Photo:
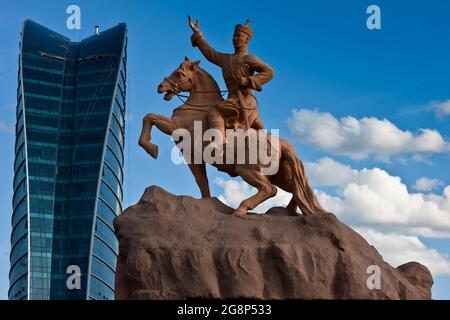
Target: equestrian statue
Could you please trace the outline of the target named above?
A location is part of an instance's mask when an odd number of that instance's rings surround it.
[[[206,169],[207,163],[228,174],[233,177],[239,176],[245,181],[257,189],[257,193],[242,201],[235,211],[235,215],[244,215],[266,200],[276,195],[278,187],[293,194],[287,208],[295,216],[298,207],[304,215],[327,213],[321,206],[308,183],[304,168],[293,146],[285,140],[266,133],[258,112],[254,91],[261,91],[263,86],[274,77],[274,69],[254,55],[248,54],[248,45],[254,33],[250,26],[250,20],[235,26],[233,38],[234,53],[229,54],[216,51],[206,40],[200,29],[199,23],[188,16],[189,25],[193,32],[191,39],[192,46],[197,47],[206,59],[222,69],[222,74],[228,93],[226,99],[213,77],[199,65],[200,61],[192,61],[186,57],[178,67],[157,86],[158,93],[164,93],[164,99],[168,101],[175,96],[182,97],[183,92],[188,93],[183,104],[174,109],[171,117],[150,113],[144,117],[142,130],[139,140],[139,145],[156,160],[159,148],[151,142],[151,130],[154,125],[165,134],[173,136],[177,146],[182,152],[200,190],[202,198],[211,197]],[[258,136],[257,146],[267,141],[270,147],[271,161],[277,162],[277,171],[269,173],[263,169],[269,165],[261,159],[259,153],[249,154],[251,139],[243,139],[246,159],[252,156],[257,160],[253,162],[239,161],[239,144],[231,143],[229,136],[239,130],[251,136]],[[185,138],[176,140],[177,134],[181,129],[195,137],[195,130],[200,127],[205,136],[209,129],[219,133],[210,139],[203,139],[200,143],[195,139],[188,142],[190,148],[186,148]],[[195,153],[201,153],[211,149],[214,160],[218,157],[224,161],[212,161],[208,160],[192,161]],[[272,143],[273,139],[277,139],[277,143]]]

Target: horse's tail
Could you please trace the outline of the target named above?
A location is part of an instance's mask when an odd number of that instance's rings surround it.
[[[298,157],[295,150],[293,146],[286,142],[281,144],[281,153],[287,160],[290,165],[292,173],[292,178],[293,182],[291,191],[293,195],[295,202],[302,212],[302,213],[306,215],[310,215],[320,213],[326,213],[327,211],[323,209],[320,205],[311,188],[308,183],[303,164]]]

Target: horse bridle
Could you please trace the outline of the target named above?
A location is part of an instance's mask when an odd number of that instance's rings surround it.
[[[191,83],[193,90],[194,88],[194,87],[191,79],[188,79],[188,80],[181,83],[178,83],[174,81],[168,77],[164,77],[164,81],[166,81],[170,83],[172,85],[173,89],[173,93],[177,95],[180,92],[179,87],[185,85],[183,84]]]
[[[187,101],[183,101],[182,98],[188,98],[188,96],[180,94],[180,92],[179,87],[187,83],[191,83],[192,89],[192,93],[214,93],[217,91],[196,91],[195,88],[194,84],[192,81],[192,79],[188,79],[188,80],[181,83],[178,83],[168,77],[164,77],[164,81],[166,81],[172,85],[173,94],[176,95],[179,100],[185,104],[196,107],[204,107],[209,106],[209,104],[205,105],[199,105],[187,103]],[[227,90],[220,90],[222,97],[225,93],[230,92]],[[258,101],[257,99],[254,95],[250,93],[250,95],[254,97],[258,105]],[[248,109],[255,109],[253,108],[245,108]]]
[[[214,93],[217,91],[199,91],[195,90],[195,86],[191,79],[188,79],[188,80],[181,83],[178,83],[171,79],[167,77],[164,77],[163,80],[168,82],[173,86],[173,90],[176,95],[180,94],[179,93],[179,87],[189,82],[190,84],[191,82],[192,89],[192,93]],[[227,90],[221,90],[219,91],[222,95],[225,93],[230,92]],[[183,95],[179,95],[183,97],[185,96]]]

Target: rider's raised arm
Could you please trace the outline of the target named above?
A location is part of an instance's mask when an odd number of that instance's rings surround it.
[[[256,74],[249,76],[249,86],[253,89],[258,91],[262,91],[262,85],[268,82],[273,78],[274,74],[274,70],[266,63],[262,61],[255,56],[251,55],[247,57],[246,62],[252,70],[256,71]]]
[[[222,66],[222,53],[221,53],[217,51],[209,45],[201,31],[198,31],[193,33],[191,37],[191,42],[193,47],[198,47],[206,59],[211,62],[219,66]]]

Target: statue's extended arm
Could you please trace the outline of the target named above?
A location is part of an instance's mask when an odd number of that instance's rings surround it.
[[[202,33],[199,31],[200,32],[195,32],[191,37],[191,42],[193,47],[198,47],[199,49],[207,60],[219,66],[221,66],[221,53],[217,51],[212,47],[209,44],[205,39]]]
[[[246,61],[252,70],[258,72],[254,75],[247,77],[248,81],[244,80],[243,83],[247,82],[247,85],[253,89],[258,91],[262,91],[262,85],[268,82],[272,79],[274,75],[274,71],[269,65],[265,63],[255,56],[248,56],[247,61]]]
[[[200,30],[200,28],[198,20],[194,23],[191,17],[188,16],[190,26],[194,34],[191,37],[191,42],[193,47],[198,47],[207,60],[217,65],[221,66],[221,58],[222,54],[214,49],[209,44],[205,39],[204,36]]]

